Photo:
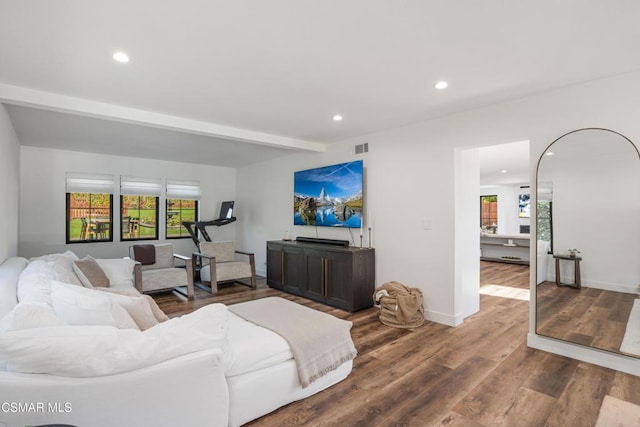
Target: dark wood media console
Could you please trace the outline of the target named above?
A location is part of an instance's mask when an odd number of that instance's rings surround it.
[[[339,308],[353,312],[373,306],[373,295],[375,288],[375,251],[371,248],[344,247],[324,244],[292,241],[267,241],[267,283],[270,287],[301,296]]]

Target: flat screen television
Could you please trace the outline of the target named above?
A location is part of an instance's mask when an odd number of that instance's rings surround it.
[[[337,227],[358,228],[362,227],[363,199],[363,160],[349,162],[295,172],[294,177],[294,225],[303,225]]]

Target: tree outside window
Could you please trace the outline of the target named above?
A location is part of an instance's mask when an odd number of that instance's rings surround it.
[[[181,199],[166,199],[166,238],[191,238],[187,230],[182,224],[184,221],[195,222],[198,216],[198,204],[197,200]]]
[[[113,237],[112,233],[113,227],[112,204],[113,198],[112,194],[73,192],[71,193],[66,193],[66,243],[113,241]]]
[[[134,195],[121,195],[121,240],[158,240],[158,196]]]

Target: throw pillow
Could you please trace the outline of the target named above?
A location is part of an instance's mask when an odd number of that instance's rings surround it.
[[[142,298],[146,300],[155,320],[154,324],[156,324],[168,320],[169,318],[159,307],[153,298],[149,295],[144,294],[140,294],[137,290],[133,289],[101,288],[99,288],[100,291],[113,294],[125,295],[125,296]]]
[[[108,295],[85,288],[53,281],[51,285],[51,295],[52,305],[56,315],[71,325],[95,325],[112,326],[121,329],[138,329],[137,325],[125,309],[110,299]]]
[[[110,280],[95,259],[89,256],[88,256],[80,260],[75,261],[73,267],[80,280],[84,286],[89,288],[96,287],[108,287],[110,284]]]
[[[140,295],[132,295],[107,288],[96,288],[96,290],[101,290],[105,291],[111,300],[124,308],[135,322],[140,330],[145,330],[150,328],[159,323],[152,310],[147,299]]]
[[[122,285],[124,284],[133,285],[133,280],[135,261],[128,258],[114,258],[112,259],[96,259],[96,261],[108,277],[110,282],[110,286]]]

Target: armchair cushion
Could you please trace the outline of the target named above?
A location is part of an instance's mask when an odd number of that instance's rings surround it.
[[[186,269],[170,267],[161,269],[145,270],[143,272],[143,292],[152,291],[170,288],[180,286],[186,286],[188,281],[187,273]]]
[[[226,241],[224,242],[201,242],[200,245],[201,253],[207,256],[214,257],[216,258],[216,263],[220,263],[231,262],[235,261],[235,247],[233,241]]]
[[[245,262],[228,262],[220,264],[216,263],[216,278],[218,282],[228,281],[238,279],[248,278],[252,276],[251,264]],[[211,276],[210,265],[207,265],[200,270],[201,280],[209,282],[211,281]]]
[[[156,257],[156,262],[151,266],[147,266],[151,269],[170,268],[174,268],[174,257],[173,244],[169,243],[155,245]],[[146,268],[143,266],[143,270]]]

